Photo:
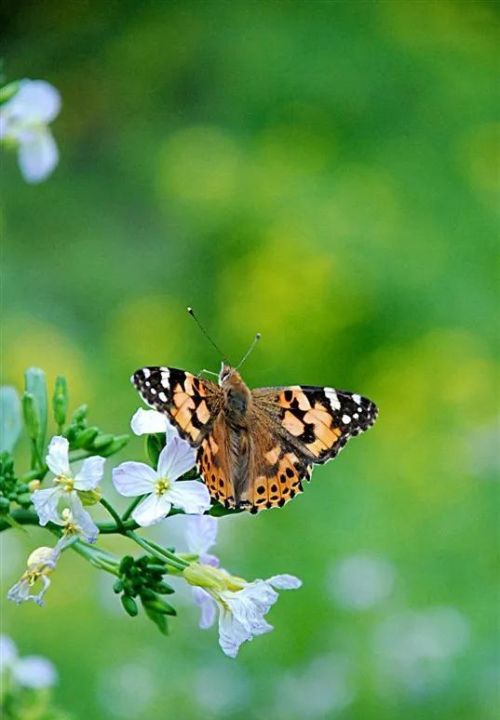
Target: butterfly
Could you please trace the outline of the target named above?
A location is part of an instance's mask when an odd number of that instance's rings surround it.
[[[367,430],[376,420],[378,409],[372,401],[358,394],[322,387],[297,385],[286,387],[249,389],[236,369],[223,362],[217,383],[179,369],[164,367],[145,367],[136,371],[131,379],[146,404],[166,415],[182,437],[197,450],[197,466],[213,500],[229,508],[258,512],[266,508],[281,507],[302,491],[302,480],[310,480],[313,465],[326,463],[337,455],[350,438]]]

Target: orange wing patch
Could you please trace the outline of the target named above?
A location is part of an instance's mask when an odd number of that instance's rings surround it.
[[[281,507],[291,500],[298,494],[302,492],[301,480],[305,478],[309,480],[311,475],[312,465],[301,462],[294,451],[284,452],[280,444],[265,453],[257,465],[256,475],[248,494],[249,512],[256,513],[266,508]]]
[[[342,436],[343,432],[341,428],[335,426],[335,419],[329,408],[318,399],[308,396],[300,386],[293,386],[278,393],[278,405],[284,409],[284,414],[281,422],[284,428],[292,435],[299,440],[314,458],[321,459],[329,454]]]
[[[212,499],[229,508],[235,508],[235,495],[230,477],[230,466],[228,457],[225,427],[222,420],[218,419],[215,424],[212,432],[202,440],[197,456],[197,462],[198,470],[206,485]]]

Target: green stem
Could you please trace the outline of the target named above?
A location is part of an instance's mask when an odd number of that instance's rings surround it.
[[[141,496],[136,497],[125,511],[122,516],[122,520],[125,521],[129,518],[133,511],[145,496],[141,494]]]
[[[105,507],[108,512],[115,521],[119,532],[122,532],[124,529],[122,519],[110,503],[106,499],[102,497],[100,500],[100,504]]]
[[[118,564],[118,560],[108,560],[106,556],[101,551],[97,551],[89,545],[78,540],[68,546],[72,549],[86,559],[94,566],[118,577],[119,575]]]
[[[166,564],[171,566],[181,571],[189,564],[179,558],[174,554],[152,543],[138,535],[132,531],[128,531],[124,534],[131,539],[148,552]]]

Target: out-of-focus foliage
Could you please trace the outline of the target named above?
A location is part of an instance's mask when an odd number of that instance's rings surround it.
[[[498,9],[485,1],[277,2],[62,3],[52,0],[15,5],[3,25],[6,78],[44,77],[61,91],[64,108],[52,128],[60,149],[61,163],[47,183],[31,188],[19,176],[14,156],[2,159],[3,201],[0,220],[4,243],[3,382],[20,387],[25,366],[45,367],[51,384],[59,373],[67,374],[73,405],[89,400],[99,423],[123,432],[139,401],[127,378],[138,365],[153,364],[218,369],[219,359],[184,312],[192,304],[234,363],[258,329],[264,337],[243,370],[251,386],[292,383],[327,384],[368,394],[381,406],[379,423],[334,462],[316,470],[307,492],[281,511],[222,519],[219,553],[228,569],[250,578],[291,571],[305,581],[301,591],[283,597],[271,617],[277,630],[244,648],[235,662],[221,656],[214,632],[199,632],[193,607],[164,639],[142,618],[125,618],[104,577],[68,555],[61,560],[45,608],[1,606],[3,622],[24,653],[41,653],[57,663],[61,679],[56,698],[78,718],[148,720],[153,717],[212,718],[402,718],[452,720],[495,717],[499,673],[496,570],[498,545],[494,457],[497,330],[493,252],[497,236],[497,95],[494,83]],[[43,543],[41,531],[3,533],[3,586],[16,579],[29,548]],[[159,530],[166,541],[183,523],[178,517]],[[123,550],[118,539],[109,539],[110,550]],[[129,446],[143,460],[140,441]]]

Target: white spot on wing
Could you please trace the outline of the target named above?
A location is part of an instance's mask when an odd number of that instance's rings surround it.
[[[167,398],[166,394],[164,392],[160,392],[158,395],[159,399],[163,402],[166,402]]]
[[[361,405],[361,396],[358,394],[354,394],[353,393],[352,398],[357,405]]]
[[[342,422],[345,424],[347,424],[351,422],[351,418],[349,415],[345,414],[342,417]]]
[[[333,388],[328,388],[328,387],[324,389],[325,394],[331,405],[333,409],[338,410],[341,408],[341,404],[338,398],[337,394]]]
[[[149,369],[148,368],[144,368],[143,371],[144,377],[145,379],[149,378],[150,374],[151,374]]]
[[[162,369],[161,374],[161,383],[164,388],[169,388],[169,376],[170,374],[168,369]]]

